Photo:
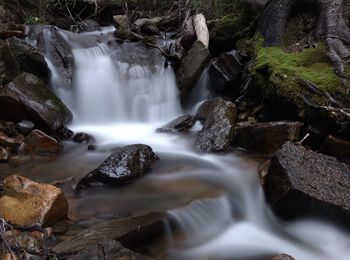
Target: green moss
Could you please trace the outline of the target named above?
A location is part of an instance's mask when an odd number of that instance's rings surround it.
[[[31,17],[27,17],[24,22],[25,24],[32,25],[44,24],[48,24],[48,22],[43,19],[39,17],[33,16],[29,16]]]
[[[273,95],[286,98],[288,100],[298,103],[300,100],[300,93],[307,97],[316,104],[320,105],[324,105],[328,102],[324,97],[310,94],[312,93],[298,83],[298,79],[301,78],[310,81],[316,85],[322,90],[327,91],[332,95],[338,97],[342,95],[339,86],[342,84],[340,78],[335,74],[333,66],[329,62],[327,58],[325,45],[319,44],[318,48],[312,48],[306,49],[299,53],[287,53],[282,48],[274,47],[264,48],[261,41],[256,41],[255,47],[256,57],[254,69],[253,73],[256,78],[258,85],[260,85],[266,96]]]

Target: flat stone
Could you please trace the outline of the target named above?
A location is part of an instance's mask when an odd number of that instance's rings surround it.
[[[0,198],[0,215],[8,222],[19,225],[32,225],[38,223],[47,226],[51,225],[59,220],[67,218],[68,210],[68,204],[62,190],[54,186],[46,184],[37,183],[27,178],[15,175],[11,175],[4,180],[4,194]]]
[[[295,141],[299,140],[300,133],[304,123],[296,122],[278,121],[280,122],[246,123],[240,123],[236,125],[235,132],[235,136],[233,141],[233,145],[252,151],[259,152],[267,154],[271,154],[281,148],[284,143],[288,141]]]

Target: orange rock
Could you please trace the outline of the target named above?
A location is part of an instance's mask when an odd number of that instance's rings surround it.
[[[20,225],[31,225],[37,223],[47,226],[52,224],[59,220],[67,218],[68,210],[68,206],[67,201],[62,190],[52,185],[37,183],[27,178],[15,175],[11,175],[4,180],[4,186],[5,194],[0,197],[0,214],[6,221]]]
[[[26,154],[26,155],[30,154],[35,155],[47,155],[54,154],[58,153],[61,149],[61,145],[59,144],[57,140],[47,135],[41,131],[36,129],[35,129],[28,134],[24,143],[23,142],[18,151],[22,154]]]

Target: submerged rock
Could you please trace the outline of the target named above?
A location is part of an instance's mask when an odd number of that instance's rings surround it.
[[[98,186],[106,184],[109,185],[115,185],[123,183],[131,179],[142,176],[150,169],[152,164],[158,159],[157,155],[153,152],[151,147],[141,144],[136,144],[122,147],[115,149],[115,152],[109,157],[97,168],[81,179],[77,185],[76,189],[80,189],[85,187],[94,186]]]
[[[29,120],[35,123],[40,128],[45,129],[56,130],[71,119],[72,115],[68,108],[55,96],[41,80],[32,74],[22,73],[14,79],[14,81],[7,84],[8,85],[0,87],[0,118],[7,120],[16,122],[24,120]]]
[[[107,260],[111,259],[118,260],[122,260],[126,259],[133,260],[151,260],[148,257],[135,253],[130,250],[125,248],[118,242],[114,240],[110,240],[108,241],[104,241],[88,247],[82,250],[75,255],[68,258],[68,260],[92,259],[97,260]]]
[[[199,109],[196,116],[206,117],[203,128],[199,133],[195,141],[194,146],[197,151],[208,153],[213,152],[222,152],[227,150],[234,136],[234,130],[237,114],[237,109],[234,103],[230,101],[225,100],[221,98],[215,98],[217,99],[210,100],[204,103]]]
[[[209,61],[210,57],[210,53],[207,47],[200,41],[196,41],[181,62],[180,67],[178,71],[178,79],[179,87],[181,91],[181,97],[183,102],[184,102],[199,78],[201,74],[207,65]]]
[[[165,125],[158,129],[157,130],[157,131],[162,132],[185,132],[189,131],[189,129],[193,127],[195,123],[195,119],[193,116],[189,115],[184,115],[177,118]]]
[[[18,152],[23,155],[41,155],[43,156],[48,155],[52,155],[56,154],[62,150],[62,147],[57,140],[47,135],[39,130],[35,129],[35,130],[31,131],[26,137],[24,142],[21,145]]]
[[[341,163],[335,158],[317,153],[307,149],[302,146],[288,142],[278,151],[271,161],[270,168],[266,177],[265,189],[268,201],[271,203],[273,209],[278,216],[288,219],[293,219],[297,217],[316,216],[322,218],[330,218],[347,222],[350,216],[350,170],[345,164]]]
[[[95,140],[94,139],[92,136],[91,136],[85,133],[78,133],[74,135],[73,140],[74,142],[79,143],[89,143]]]
[[[56,221],[67,218],[68,210],[67,202],[62,190],[54,186],[46,184],[36,183],[31,180],[21,176],[11,175],[4,180],[4,194],[0,198],[0,215],[8,222],[19,225],[26,225],[41,224],[45,226],[54,224]]]
[[[299,139],[300,133],[303,123],[297,122],[292,122],[283,121],[279,122],[250,123],[243,123],[237,124],[237,127],[235,129],[235,137],[233,143],[235,145],[247,149],[247,150],[270,154],[276,151],[281,148],[284,143],[288,141],[296,141]]]
[[[210,67],[209,73],[211,85],[214,90],[219,93],[224,94],[239,94],[240,88],[242,81],[243,62],[244,63],[242,56],[236,51],[234,50],[223,54],[218,58],[213,60]]]

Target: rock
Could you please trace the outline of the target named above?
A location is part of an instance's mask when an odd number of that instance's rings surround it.
[[[161,33],[157,25],[155,24],[147,24],[143,25],[141,29],[141,33],[146,35],[153,36],[161,36]]]
[[[46,130],[44,129],[56,130],[71,119],[72,115],[68,108],[54,95],[40,79],[33,75],[24,72],[15,78],[14,81],[9,83],[5,86],[0,87],[0,119],[10,120],[8,121],[18,122],[24,120],[28,120],[34,122],[38,128]]]
[[[88,247],[82,250],[75,255],[68,258],[68,260],[93,259],[91,260],[122,260],[126,259],[133,260],[146,260],[151,258],[135,253],[130,250],[125,248],[118,242],[114,240],[110,240],[108,241],[103,241],[96,244]]]
[[[48,66],[43,56],[33,47],[22,40],[16,38],[12,38],[5,41],[0,41],[0,57],[3,62],[0,62],[0,74],[2,78],[0,81],[0,83],[5,84],[12,80],[19,74],[24,71],[32,74],[38,77],[45,82],[48,82],[50,74]]]
[[[0,198],[0,215],[8,222],[19,225],[32,225],[37,223],[46,226],[53,225],[56,221],[67,218],[68,210],[68,204],[62,190],[52,185],[36,183],[31,180],[21,176],[11,175],[4,180],[4,187],[5,193]]]
[[[350,216],[350,169],[344,164],[339,162],[336,158],[317,153],[307,149],[302,146],[287,142],[282,147],[271,160],[271,164],[266,179],[265,189],[267,199],[278,216],[287,219],[294,219],[298,217],[314,217],[334,219],[348,224],[348,220]]]
[[[94,139],[92,136],[91,136],[85,133],[78,133],[73,137],[73,141],[77,143],[89,143],[95,140]]]
[[[10,23],[6,23],[8,24],[1,24],[0,27],[0,39],[5,39],[13,37],[21,38],[25,38],[27,35],[27,31],[25,25]]]
[[[350,142],[339,138],[334,137],[330,135],[327,138],[322,145],[319,151],[322,153],[333,156],[339,159],[339,160],[349,162],[350,160]]]
[[[151,147],[141,144],[136,144],[122,147],[115,149],[115,152],[109,157],[96,169],[91,172],[79,181],[77,185],[76,189],[79,189],[90,186],[97,186],[106,184],[115,185],[123,183],[131,179],[144,175],[150,168],[153,163],[158,159],[157,155],[153,152]]]
[[[212,60],[209,71],[209,75],[212,89],[220,94],[226,94],[232,96],[232,95],[237,96],[239,95],[240,89],[242,82],[242,74],[244,62],[243,57],[236,51],[235,50],[222,54],[219,58]]]
[[[235,131],[235,135],[233,143],[236,146],[252,151],[259,152],[267,154],[271,154],[281,148],[284,143],[288,141],[296,141],[299,139],[301,128],[303,127],[303,123],[298,122],[294,122],[280,121],[281,122],[247,123],[240,123],[236,125]]]
[[[157,130],[157,131],[162,132],[188,132],[189,129],[193,127],[195,123],[195,119],[193,116],[189,115],[184,115],[175,119],[169,123],[158,129]]]
[[[271,258],[271,260],[295,260],[294,258],[289,255],[285,254],[281,254],[277,256]]]
[[[178,75],[178,82],[181,93],[181,98],[183,103],[185,102],[187,97],[190,93],[192,89],[195,85],[201,74],[207,65],[209,61],[210,57],[210,53],[207,47],[205,47],[203,43],[199,41],[196,41],[188,52],[186,56],[182,60],[180,66],[177,73]]]
[[[7,162],[9,160],[10,156],[10,150],[9,148],[1,147],[0,145],[0,162]]]
[[[4,132],[0,132],[0,145],[11,148],[14,152],[18,148],[25,139],[24,138],[21,134],[17,134],[14,136],[9,136],[5,133]]]
[[[54,136],[57,140],[66,140],[70,141],[72,140],[74,136],[74,132],[65,126],[63,125],[62,127],[55,131]]]
[[[39,155],[43,156],[56,154],[62,150],[62,146],[59,144],[57,140],[47,135],[39,130],[35,129],[35,130],[31,131],[26,137],[24,142],[23,142],[19,148],[18,152],[22,155]]]
[[[87,20],[82,21],[77,24],[77,30],[75,32],[79,33],[86,32],[90,32],[98,30],[101,28],[100,26],[95,20],[91,19],[87,19]]]
[[[26,120],[22,120],[24,121],[21,121],[16,124],[16,128],[18,132],[24,135],[28,134],[32,129],[33,131],[33,129],[35,125],[33,122]]]
[[[208,113],[204,123],[203,129],[199,133],[195,141],[194,146],[197,151],[202,152],[208,153],[215,152],[223,152],[227,150],[234,136],[234,130],[237,114],[237,109],[234,103],[228,101],[221,98],[217,98],[206,102],[198,109],[197,116],[202,111],[206,110]],[[205,103],[210,102],[207,104]]]
[[[50,57],[50,61],[54,64],[51,64],[55,67],[56,71],[62,79],[60,87],[64,88],[69,89],[72,84],[72,79],[74,64],[74,59],[73,54],[69,45],[64,38],[57,27],[52,27],[49,33],[51,37],[46,37],[45,33],[41,33],[38,38],[38,49],[43,53],[47,53]]]
[[[115,26],[117,29],[121,28],[126,30],[130,30],[129,21],[128,16],[126,15],[116,15],[114,16],[113,17],[113,22]]]

